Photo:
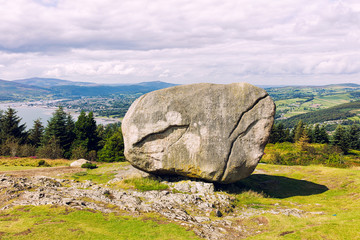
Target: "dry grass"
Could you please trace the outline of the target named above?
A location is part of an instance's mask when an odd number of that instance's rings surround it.
[[[0,157],[0,171],[7,171],[26,170],[41,167],[52,167],[65,166],[69,166],[71,162],[71,161],[64,159],[48,159],[32,157],[24,157],[20,158],[16,157]]]

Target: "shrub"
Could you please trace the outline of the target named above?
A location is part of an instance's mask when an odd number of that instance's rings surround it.
[[[88,158],[87,154],[87,150],[86,147],[80,145],[76,147],[72,150],[71,158],[74,159],[79,159],[83,158],[86,159]]]
[[[37,164],[38,167],[42,167],[41,166],[45,167],[49,167],[50,165],[44,160],[39,160]]]
[[[26,145],[21,145],[19,148],[19,156],[22,157],[27,157],[36,155],[36,147],[32,145],[28,144],[24,144]]]
[[[52,137],[48,143],[48,144],[42,146],[38,149],[38,153],[37,153],[39,157],[54,159],[61,158],[63,157],[64,151],[61,147],[58,140],[54,137]]]
[[[86,163],[85,163],[81,165],[81,168],[93,169],[97,168],[97,165],[92,163],[88,163],[90,162]]]
[[[348,167],[349,164],[340,148],[336,146],[332,146],[328,144],[312,144],[300,141],[300,142],[290,145],[293,147],[289,147],[289,143],[283,143],[269,144],[266,148],[267,154],[263,157],[262,161],[272,164],[285,165],[300,165],[321,164],[326,166],[335,167]]]

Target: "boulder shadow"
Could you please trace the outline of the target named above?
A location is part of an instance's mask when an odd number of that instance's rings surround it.
[[[217,191],[223,191],[225,192],[239,194],[243,192],[251,190],[255,192],[267,194],[265,195],[272,198],[277,198],[281,199],[296,196],[308,196],[318,194],[320,194],[329,190],[325,185],[317,184],[309,181],[290,178],[282,176],[277,176],[262,174],[254,174],[246,178],[237,182],[230,184],[223,184],[215,183],[215,187]]]

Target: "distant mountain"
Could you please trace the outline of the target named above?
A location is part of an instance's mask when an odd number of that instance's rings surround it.
[[[28,85],[41,87],[46,88],[57,86],[65,86],[69,85],[78,86],[94,86],[98,84],[86,82],[77,82],[66,80],[59,79],[53,78],[30,78],[26,79],[23,79],[11,81],[14,82]]]
[[[341,84],[337,84],[319,85],[277,85],[257,85],[258,87],[267,88],[287,88],[296,89],[313,88],[319,88],[323,89],[332,88],[360,88],[360,86],[359,84],[351,83],[339,83]]]
[[[0,101],[6,101],[23,100],[30,97],[34,98],[35,97],[40,97],[52,93],[52,91],[48,89],[41,88],[36,86],[32,86],[15,82],[12,81],[0,80]]]
[[[344,88],[360,88],[360,85],[359,84],[351,83],[343,83],[341,84],[333,84],[322,86],[324,88],[335,88],[339,87]]]
[[[30,79],[25,79],[10,81],[0,80],[0,101],[18,101],[40,99],[46,97],[55,98],[68,98],[91,97],[97,96],[104,97],[119,94],[143,94],[152,91],[177,85],[175,84],[157,81],[151,82],[145,82],[133,84],[123,84],[115,85],[103,84],[101,85],[93,83],[83,82],[75,82],[66,80],[51,78],[28,78]]]
[[[156,81],[152,82],[147,82],[134,84],[118,85],[108,85],[86,86],[57,86],[50,88],[60,97],[80,97],[87,96],[85,97],[102,96],[107,96],[119,94],[145,94],[145,93],[177,85],[175,84],[167,83],[163,82]]]
[[[180,84],[175,84],[169,83],[158,81],[152,81],[150,82],[144,82],[136,84],[134,85],[136,85],[150,88],[159,89],[175,86]]]

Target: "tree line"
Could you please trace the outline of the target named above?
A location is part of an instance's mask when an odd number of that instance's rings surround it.
[[[123,152],[124,146],[120,124],[110,124],[106,126],[101,125],[97,125],[92,111],[86,114],[83,110],[75,122],[70,114],[65,112],[63,107],[58,107],[48,122],[45,128],[40,120],[35,120],[31,129],[26,132],[26,125],[21,123],[21,119],[13,108],[9,108],[4,112],[0,110],[0,155],[4,156],[21,157],[35,156],[54,159],[59,158],[73,159],[84,158],[95,161],[111,162],[124,160]]]
[[[282,122],[273,125],[270,136],[269,141],[270,143],[285,142],[301,142],[314,143],[331,144],[339,147],[346,155],[350,149],[360,150],[360,124],[354,124],[350,126],[346,126],[338,125],[334,132],[330,136],[326,130],[326,125],[322,125],[318,124],[314,125],[308,125],[300,120],[293,129],[285,128]]]

